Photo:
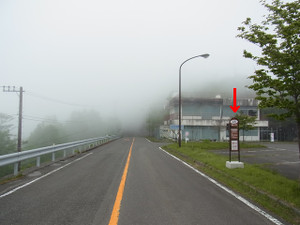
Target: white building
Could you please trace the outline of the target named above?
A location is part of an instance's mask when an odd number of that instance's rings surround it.
[[[215,98],[185,97],[182,98],[182,119],[181,123],[183,128],[182,133],[182,139],[187,137],[191,140],[199,141],[207,139],[212,140],[223,141],[229,139],[228,132],[226,126],[231,118],[235,116],[235,113],[231,110],[230,106],[233,102],[234,99],[217,97]],[[247,99],[237,99],[237,105],[240,106],[238,112],[242,112],[247,115],[256,117],[255,129],[247,131],[244,131],[244,136],[245,141],[260,141],[260,127],[268,127],[268,121],[260,120],[260,111],[258,108],[258,101],[252,98]],[[178,96],[170,99],[168,106],[168,116],[164,122],[164,125],[160,127],[160,137],[176,139],[178,135],[179,120],[178,119]],[[241,141],[243,132],[240,131],[240,139]]]

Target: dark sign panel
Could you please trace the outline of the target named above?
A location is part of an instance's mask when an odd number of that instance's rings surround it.
[[[238,140],[239,138],[239,133],[238,128],[231,128],[230,133],[231,140]]]

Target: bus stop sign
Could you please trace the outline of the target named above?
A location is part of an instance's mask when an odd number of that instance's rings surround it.
[[[229,126],[230,144],[230,162],[231,160],[231,151],[238,151],[238,157],[240,162],[240,153],[239,136],[239,122],[237,118],[232,118],[230,121]]]

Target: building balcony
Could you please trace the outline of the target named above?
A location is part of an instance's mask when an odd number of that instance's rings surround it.
[[[230,118],[222,118],[221,121],[219,117],[214,117],[211,119],[201,119],[201,116],[197,116],[200,118],[198,118],[195,116],[183,116],[183,119],[181,120],[181,124],[185,126],[202,126],[209,127],[207,126],[220,127],[218,126],[225,127],[229,122]],[[262,120],[256,120],[256,122],[254,125],[254,127],[268,127],[268,121]],[[175,120],[169,120],[168,123],[169,124],[179,125],[179,120],[177,119],[173,119]]]

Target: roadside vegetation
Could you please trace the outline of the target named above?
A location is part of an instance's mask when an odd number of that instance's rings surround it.
[[[47,117],[43,119],[33,117],[34,120],[40,121],[27,139],[22,141],[22,151],[24,151],[52,145],[70,142],[95,137],[99,137],[108,134],[117,134],[121,133],[121,123],[115,118],[107,118],[103,120],[99,112],[92,110],[88,111],[76,111],[72,112],[68,120],[61,122],[58,121],[55,116]],[[9,115],[0,112],[0,155],[4,155],[17,152],[17,141],[15,137],[11,132],[14,127],[13,123],[13,117]],[[5,179],[12,176],[13,170],[13,165],[0,166],[0,180]],[[36,159],[30,159],[21,162],[21,172],[26,169],[35,166],[36,162]],[[41,157],[41,163],[47,162],[51,161],[52,155],[48,154]],[[63,156],[62,152],[56,153],[56,158],[59,158]]]
[[[245,163],[245,169],[230,169],[226,168],[225,164],[229,157],[217,154],[211,150],[224,149],[228,149],[228,143],[224,142],[213,142],[205,141],[203,142],[195,142],[183,143],[181,148],[179,148],[177,143],[167,145],[162,148],[188,163],[197,169],[205,173],[236,192],[244,196],[269,211],[279,216],[290,223],[295,224],[300,224],[300,189],[299,182],[295,180],[291,180],[284,177],[274,171],[262,167],[258,165]],[[241,149],[249,148],[262,147],[259,144],[241,143]]]
[[[238,29],[239,33],[237,37],[244,39],[260,48],[260,53],[244,50],[244,58],[251,59],[258,65],[253,75],[249,77],[254,83],[248,87],[256,92],[256,99],[260,100],[259,107],[272,109],[269,115],[279,120],[290,119],[297,124],[299,155],[300,153],[300,75],[299,77],[300,65],[299,61],[300,55],[299,47],[300,39],[300,28],[299,24],[300,18],[300,4],[299,0],[290,1],[274,0],[270,1],[262,0],[261,3],[269,12],[260,23],[255,23],[251,18],[247,18]]]
[[[163,143],[172,143],[175,142],[170,139],[164,138],[158,139],[154,137],[150,136],[147,136],[149,137],[145,137],[152,142]]]

